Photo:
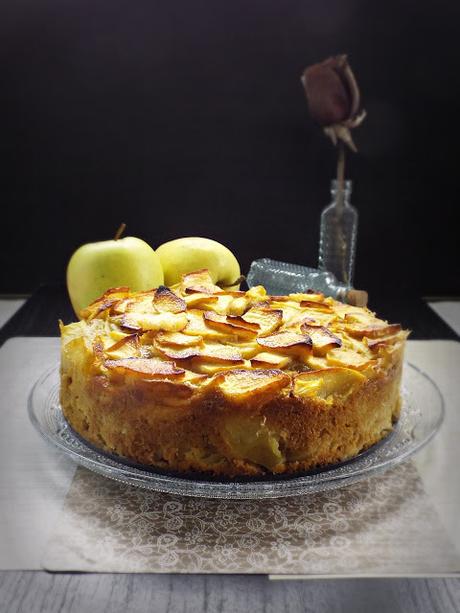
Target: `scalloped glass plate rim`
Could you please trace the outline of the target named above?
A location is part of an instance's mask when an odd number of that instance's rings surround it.
[[[404,461],[428,443],[440,428],[444,415],[444,400],[440,390],[431,377],[407,361],[404,368],[403,403],[400,419],[389,436],[363,454],[339,464],[305,475],[253,481],[228,481],[194,480],[131,466],[99,452],[74,433],[64,417],[58,401],[50,402],[50,393],[59,390],[59,365],[45,371],[32,387],[28,401],[28,411],[31,422],[45,440],[62,451],[74,461],[104,476],[117,481],[159,492],[198,497],[236,499],[262,499],[302,495],[349,485],[374,473],[381,472]],[[433,413],[430,426],[425,434],[419,438],[415,438],[414,432],[423,422],[427,407],[421,412],[417,399],[417,407],[410,395],[415,392],[408,383],[408,373],[420,383],[425,384],[434,396],[436,406],[430,407]],[[57,413],[52,418],[60,420],[61,428],[53,430],[42,423],[39,412],[48,417],[55,408]],[[37,396],[48,385],[51,392],[41,401]],[[397,446],[398,436],[403,437],[396,454],[388,453]],[[50,379],[53,375],[57,378],[50,386]],[[67,434],[67,440],[62,437],[63,431]]]

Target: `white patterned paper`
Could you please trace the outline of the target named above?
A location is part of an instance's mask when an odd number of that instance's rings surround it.
[[[78,469],[59,523],[48,545],[43,565],[50,570],[67,570],[113,572],[230,573],[362,575],[371,574],[430,574],[460,572],[460,561],[425,493],[412,462],[344,488],[300,497],[258,501],[213,500],[183,497],[146,491],[106,479],[83,468]]]

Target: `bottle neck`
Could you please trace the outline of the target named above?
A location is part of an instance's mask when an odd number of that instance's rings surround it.
[[[325,288],[327,294],[340,301],[345,302],[350,286],[339,281],[334,274],[329,271],[320,268],[319,269],[320,272],[316,274],[317,277],[321,276],[324,286],[323,291]]]
[[[332,296],[337,300],[341,302],[347,302],[347,296],[350,289],[350,286],[341,283],[337,281],[333,282],[335,283],[330,284],[329,288]]]
[[[333,281],[329,284],[328,289],[332,297],[341,302],[350,304],[359,307],[366,307],[368,302],[368,295],[367,291],[354,289],[349,285],[343,284],[339,282],[333,276]]]
[[[345,180],[341,187],[336,179],[331,182],[331,191],[332,201],[334,204],[341,205],[350,206],[350,200],[352,189],[352,180]]]

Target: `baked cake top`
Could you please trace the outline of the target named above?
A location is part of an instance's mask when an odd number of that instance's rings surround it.
[[[240,401],[257,388],[275,393],[284,388],[293,388],[295,395],[319,397],[326,401],[336,395],[348,394],[367,379],[377,377],[392,367],[392,356],[407,336],[399,324],[390,324],[378,318],[368,309],[341,303],[320,293],[301,293],[284,296],[269,296],[261,285],[245,291],[226,291],[214,284],[207,270],[200,270],[183,276],[182,282],[170,288],[162,286],[145,292],[132,292],[125,287],[111,289],[81,312],[82,321],[61,327],[64,348],[73,341],[82,342],[93,357],[92,368],[116,381],[120,376],[146,381],[172,381],[187,394],[214,383],[224,394]]]

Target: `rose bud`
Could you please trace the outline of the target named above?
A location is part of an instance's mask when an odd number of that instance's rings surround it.
[[[329,58],[322,62],[306,68],[301,78],[306,94],[309,110],[312,117],[323,128],[326,135],[330,137],[335,145],[339,139],[346,143],[352,150],[357,151],[351,136],[350,129],[357,127],[364,119],[367,113],[363,110],[359,113],[360,99],[360,92],[355,78],[345,54]]]

